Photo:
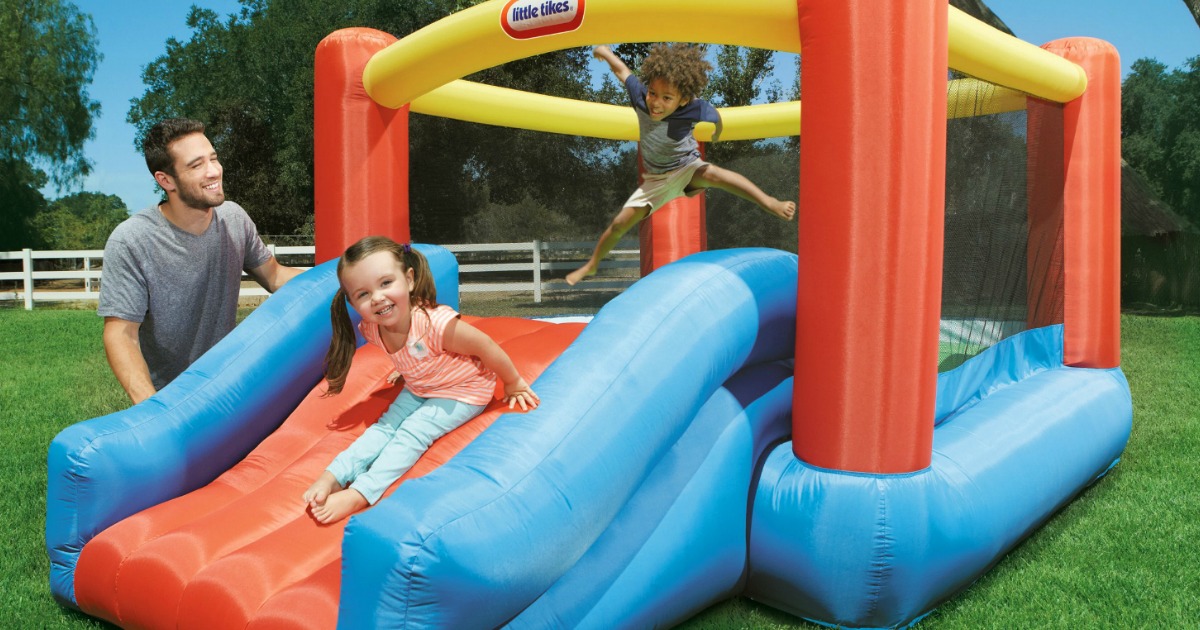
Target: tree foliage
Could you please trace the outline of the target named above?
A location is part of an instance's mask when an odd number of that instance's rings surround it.
[[[46,201],[40,191],[46,180],[45,174],[33,168],[27,162],[12,160],[0,160],[0,251],[11,251],[27,248],[38,248],[42,246],[41,240],[28,222],[45,206]]]
[[[562,212],[557,212],[534,201],[530,194],[513,204],[489,203],[483,207],[468,221],[465,238],[468,242],[517,242],[535,239],[546,241],[568,241],[576,239],[578,230]]]
[[[101,57],[96,48],[96,31],[90,16],[81,13],[75,5],[61,0],[4,0],[0,5],[0,210],[0,250],[37,246],[26,222],[46,203],[39,191],[47,182],[62,186],[79,180],[89,172],[90,166],[83,153],[83,145],[94,133],[91,120],[99,113],[100,105],[89,97],[87,90]]]
[[[67,250],[103,249],[109,235],[130,214],[119,196],[92,192],[81,192],[61,198],[51,203],[34,217],[31,223],[41,239],[43,248]]]
[[[1200,57],[1193,57],[1183,67],[1168,72],[1166,66],[1153,59],[1140,59],[1134,62],[1122,86],[1122,153],[1127,162],[1144,177],[1163,201],[1195,224],[1200,224]]]
[[[716,66],[708,87],[716,105],[725,107],[748,106],[765,96],[766,102],[777,102],[781,100],[782,90],[777,82],[767,82],[774,70],[775,52],[763,49],[724,45],[719,47],[716,57]]]

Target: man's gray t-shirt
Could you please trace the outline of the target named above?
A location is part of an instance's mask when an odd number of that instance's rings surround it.
[[[261,240],[251,219],[239,205],[228,201],[214,208],[212,221],[204,233],[196,236],[175,226],[154,206],[135,214],[120,224],[109,237],[104,252],[98,315],[140,323],[139,336],[142,353],[149,367],[151,378],[156,389],[161,389],[234,328],[242,272],[259,267],[270,259],[271,254]]]

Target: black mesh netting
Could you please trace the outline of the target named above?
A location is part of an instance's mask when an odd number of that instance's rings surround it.
[[[1028,328],[1062,322],[1062,108],[981,80],[954,76],[948,92],[945,229],[939,371],[950,370],[1003,339]],[[588,292],[556,282],[585,258],[599,232],[632,186],[632,175],[618,177],[609,172],[582,180],[608,183],[612,190],[603,195],[589,193],[571,197],[598,201],[585,215],[598,219],[591,224],[578,217],[564,219],[565,232],[546,229],[557,224],[543,216],[547,211],[528,198],[512,202],[512,208],[493,205],[479,216],[495,216],[506,226],[508,216],[537,217],[507,237],[471,233],[464,243],[527,240],[531,234],[542,241],[542,263],[548,264],[541,296],[529,288],[540,283],[525,267],[533,264],[526,253],[519,271],[495,252],[456,252],[473,274],[463,282],[483,282],[478,292],[464,291],[463,298],[475,310],[491,312],[474,301],[498,295],[517,296],[518,307],[504,300],[504,312],[523,309],[580,312],[592,312],[637,278],[636,230],[606,262],[609,268],[587,288],[604,293],[597,302],[585,306],[575,302]],[[779,221],[738,196],[712,191],[706,196],[708,249],[763,245],[796,252],[796,223]],[[746,176],[770,194],[787,199],[798,199],[799,138],[711,144],[707,159]],[[633,172],[633,153],[627,151],[625,163],[613,164],[614,173]],[[562,261],[550,245],[573,246],[572,259]],[[620,280],[610,287],[600,282]],[[570,303],[551,304],[566,297]]]
[[[961,78],[951,80],[948,102],[944,260],[939,372],[951,369],[999,341],[1032,326],[1061,322],[1061,307],[1057,307],[1061,277],[1061,131],[1061,108],[1043,103],[1027,109],[1025,96],[986,82]]]

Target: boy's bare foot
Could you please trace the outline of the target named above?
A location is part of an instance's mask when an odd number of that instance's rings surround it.
[[[596,273],[596,268],[589,264],[585,264],[584,266],[572,272],[566,276],[566,281],[568,285],[573,286],[588,277],[594,276]]]
[[[767,209],[770,213],[775,215],[784,220],[790,220],[794,218],[796,210],[796,204],[791,201],[783,201],[776,199]]]
[[[324,504],[329,496],[338,491],[342,490],[342,486],[337,481],[333,474],[326,469],[318,478],[303,494],[303,499],[306,504],[311,507],[315,507]]]
[[[314,518],[322,524],[328,524],[336,522],[368,506],[367,500],[357,491],[352,489],[345,489],[330,494],[323,504],[311,506],[310,510]]]

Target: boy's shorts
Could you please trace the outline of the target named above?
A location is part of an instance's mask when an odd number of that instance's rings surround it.
[[[699,159],[676,169],[662,174],[643,174],[643,180],[641,185],[629,198],[623,207],[632,207],[639,208],[649,206],[648,216],[671,200],[681,196],[694,196],[701,193],[704,189],[697,189],[685,192],[696,171],[709,164],[703,160]]]

